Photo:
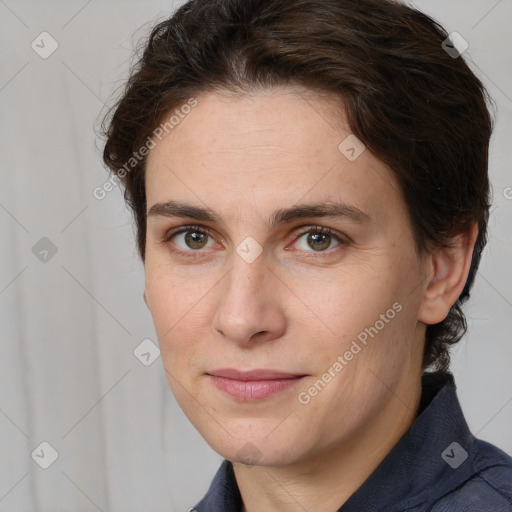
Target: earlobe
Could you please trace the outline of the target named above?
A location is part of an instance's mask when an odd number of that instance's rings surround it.
[[[438,248],[430,255],[431,274],[419,312],[418,320],[428,325],[432,325],[443,321],[462,292],[466,283],[471,264],[474,247],[478,233],[478,227],[476,223],[467,232],[452,239],[451,246]]]

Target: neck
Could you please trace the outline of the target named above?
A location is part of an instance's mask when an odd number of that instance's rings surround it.
[[[419,407],[421,396],[421,373],[413,375],[405,375],[387,405],[371,423],[360,428],[356,435],[323,453],[314,456],[291,465],[276,467],[247,466],[237,463],[233,464],[234,473],[243,499],[243,512],[295,512],[299,510],[314,510],[318,512],[336,512],[364,482],[373,472],[413,424]]]

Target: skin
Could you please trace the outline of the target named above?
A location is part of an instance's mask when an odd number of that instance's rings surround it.
[[[148,213],[153,205],[172,200],[212,209],[223,219],[218,222],[148,214],[145,268],[145,300],[153,318],[170,387],[187,417],[214,450],[232,462],[244,503],[244,512],[313,510],[336,511],[367,478],[414,422],[421,395],[422,359],[426,325],[442,321],[462,291],[469,269],[477,228],[454,239],[454,247],[420,255],[416,252],[408,213],[397,184],[389,169],[368,150],[350,162],[337,147],[351,133],[337,99],[294,86],[237,96],[218,91],[197,95],[198,105],[148,153],[146,183]],[[229,397],[213,386],[207,372],[226,367],[244,370],[267,368],[307,375],[296,385],[265,400],[249,403]],[[268,221],[276,210],[302,204],[341,200],[360,209],[371,218],[361,222],[346,218],[302,218],[271,228]],[[397,302],[402,308],[334,377],[332,366],[364,329],[374,325]],[[183,232],[164,242],[171,229],[193,225],[211,231],[194,245]],[[256,240],[263,252],[250,264],[235,251],[248,236]],[[332,379],[306,404],[298,402],[299,393],[308,391],[330,367]],[[310,240],[318,225],[332,229],[341,239],[330,237]],[[249,466],[244,455],[250,447],[255,462]],[[197,258],[177,254],[179,249]]]

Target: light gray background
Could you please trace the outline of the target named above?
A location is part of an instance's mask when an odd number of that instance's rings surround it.
[[[131,220],[118,187],[100,202],[91,194],[108,176],[101,163],[102,144],[94,137],[105,103],[126,76],[133,48],[141,36],[147,36],[152,23],[167,16],[177,4],[171,1],[24,1],[0,0],[1,67],[0,72],[0,230],[2,241],[0,280],[0,511],[62,511],[163,512],[188,510],[204,494],[221,460],[206,444],[180,411],[170,391],[159,358],[147,368],[134,357],[133,350],[145,337],[157,342],[151,319],[143,301],[143,268],[137,257]],[[418,0],[413,4],[437,18],[450,32],[457,31],[470,43],[466,56],[497,102],[498,118],[491,148],[490,172],[494,193],[489,240],[471,300],[466,307],[470,332],[454,351],[453,367],[465,416],[474,433],[512,454],[512,344],[510,338],[512,310],[512,230],[512,143],[512,73],[511,0]],[[44,440],[58,450],[59,458],[45,471],[29,455]],[[56,52],[44,60],[31,47],[31,42],[45,30],[60,44]],[[49,237],[59,251],[45,264],[31,250],[42,237]]]

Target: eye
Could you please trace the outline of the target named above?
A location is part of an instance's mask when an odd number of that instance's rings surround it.
[[[327,250],[331,245],[333,241],[337,241],[337,246],[347,242],[334,231],[328,228],[319,226],[313,227],[309,226],[302,230],[301,235],[295,244],[299,245],[299,249],[309,252],[308,247],[313,249],[313,252],[328,252]],[[304,239],[302,244],[300,244],[301,239]]]
[[[207,243],[209,237],[212,243],[214,243],[211,235],[209,231],[198,226],[185,226],[176,230],[172,230],[168,233],[167,233],[161,243],[168,244],[171,240],[176,239],[174,243],[179,249],[170,249],[174,252],[186,256],[197,257],[200,249],[208,248]]]
[[[197,257],[201,256],[201,249],[207,249],[215,245],[212,234],[206,229],[199,226],[185,226],[177,229],[172,230],[164,236],[162,243],[167,244],[174,239],[173,245],[178,248],[171,248],[172,251],[188,257]],[[301,229],[299,233],[299,237],[294,243],[299,245],[299,250],[306,252],[310,252],[325,253],[334,240],[338,243],[335,247],[339,245],[345,245],[349,243],[347,238],[331,229],[320,226],[308,226]],[[211,242],[209,247],[207,242]],[[313,249],[313,252],[307,249]],[[301,244],[301,239],[304,239]]]

